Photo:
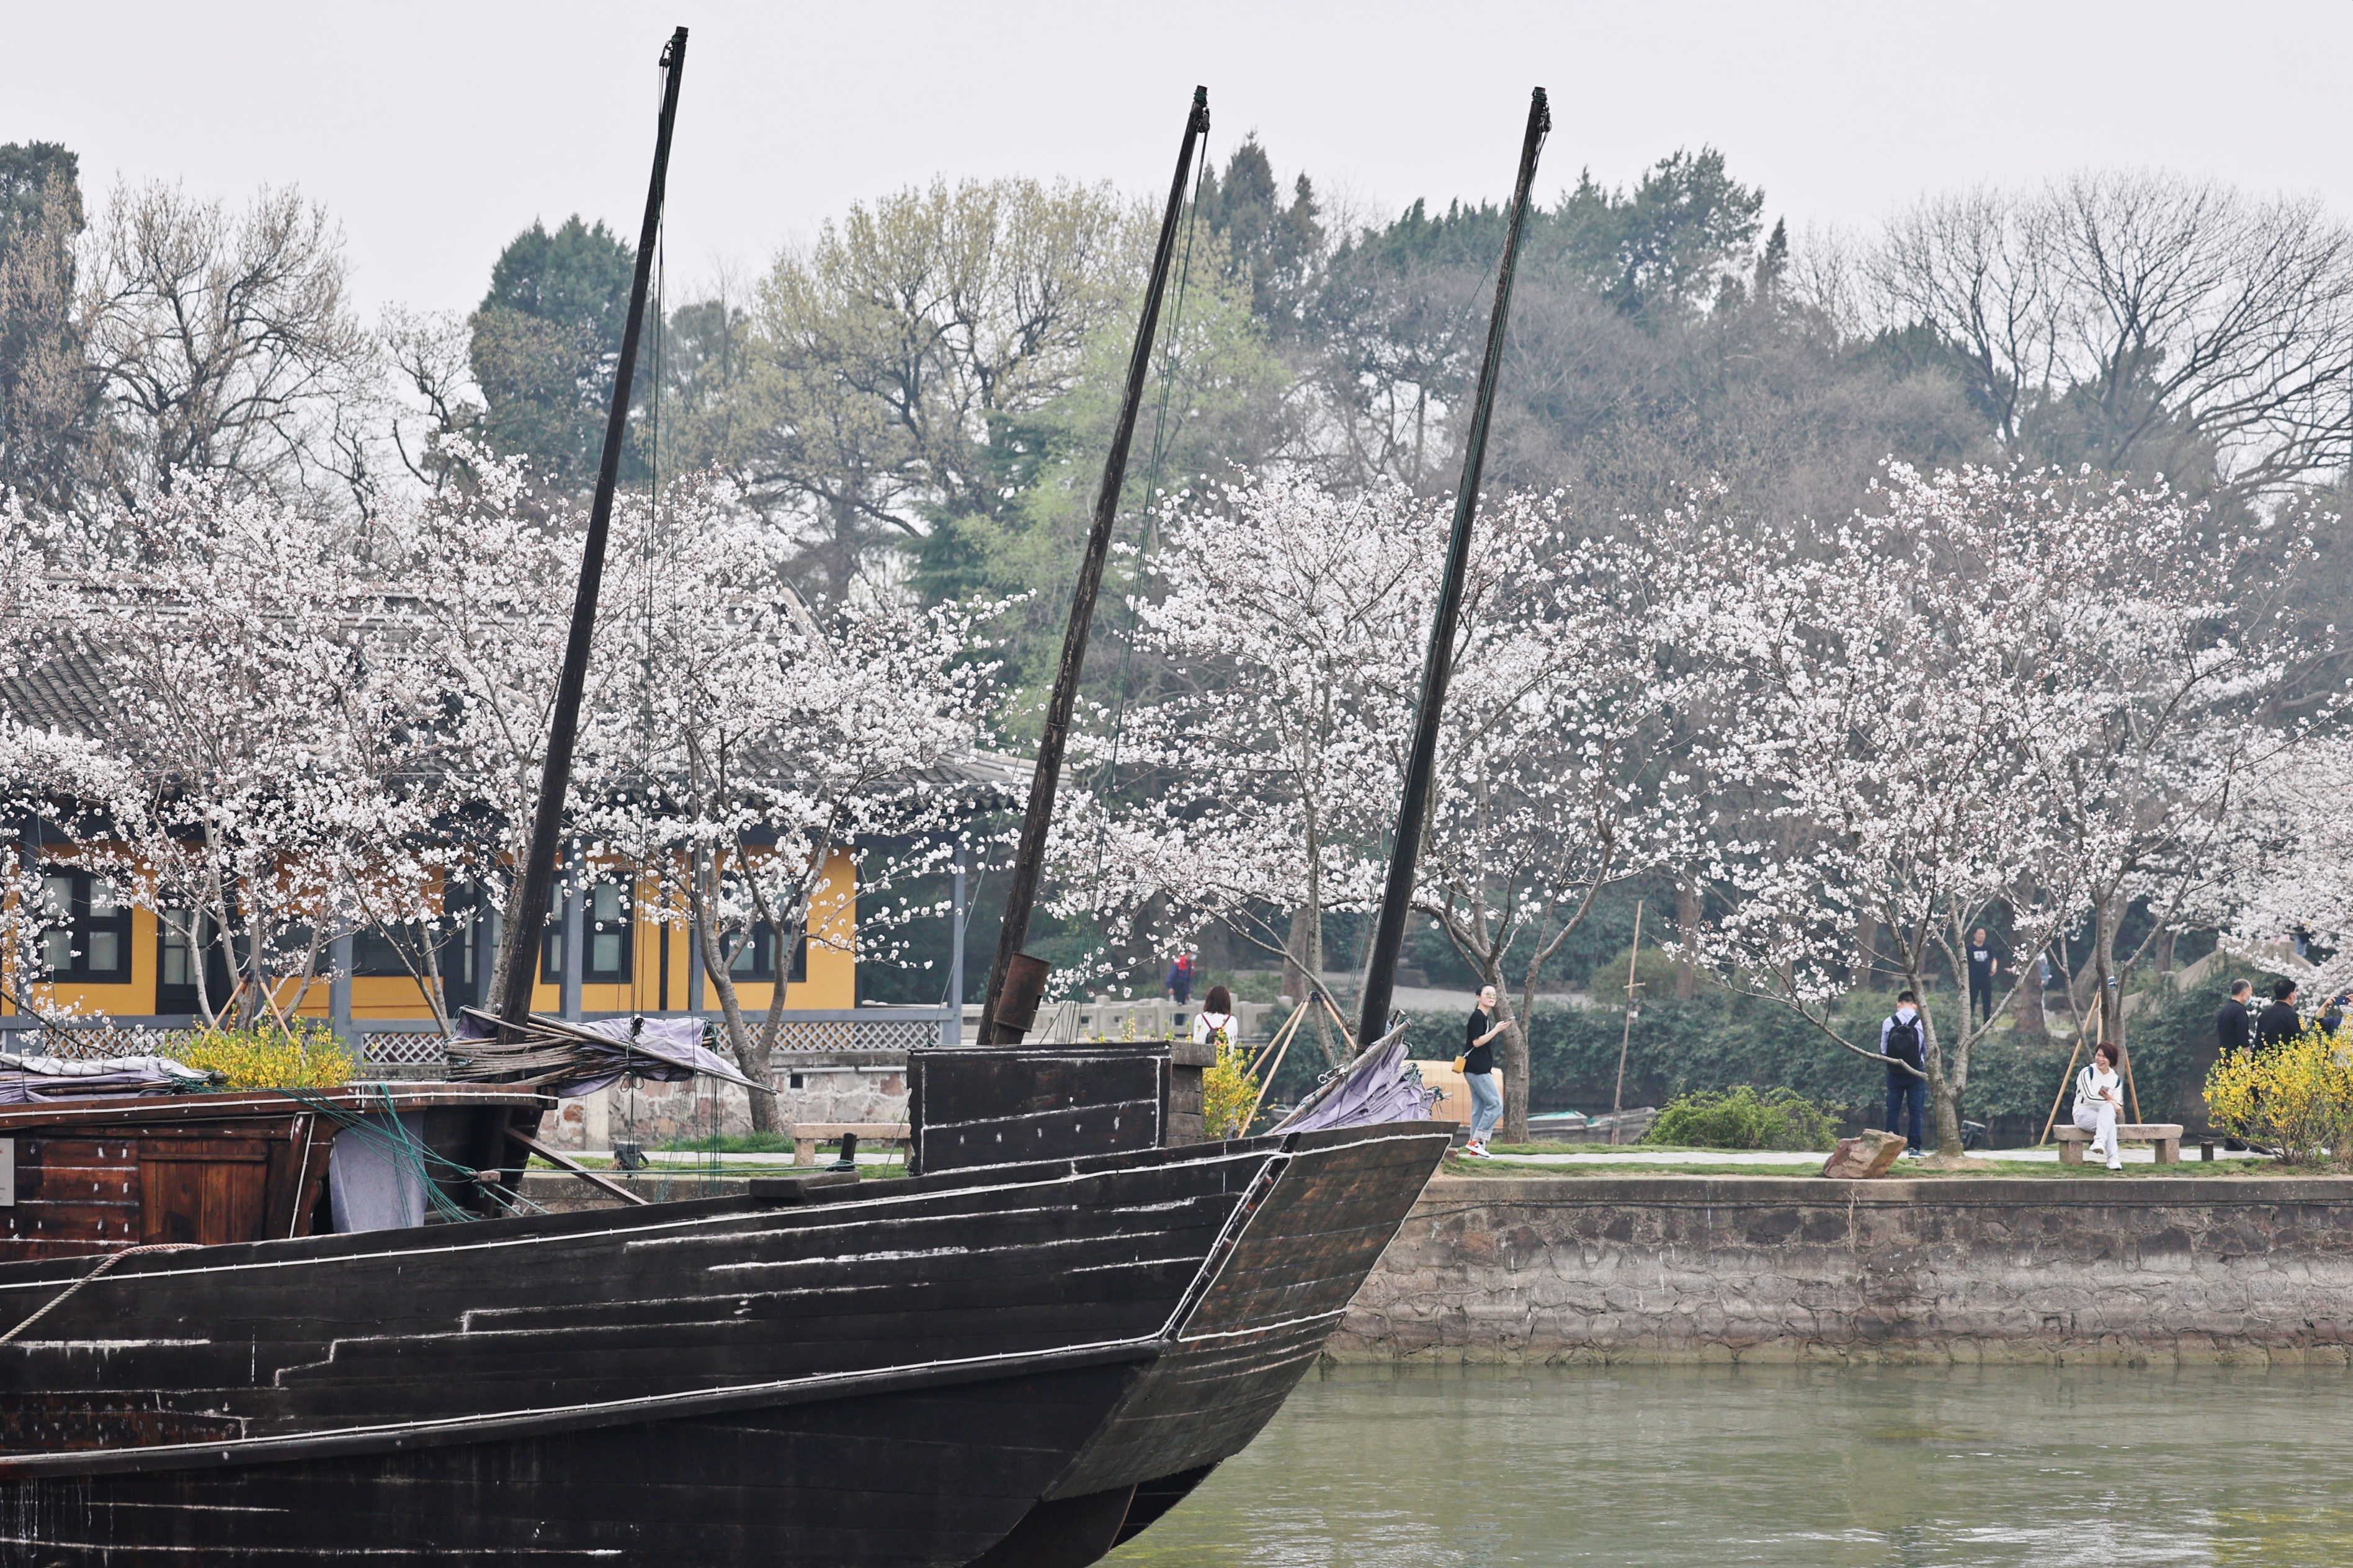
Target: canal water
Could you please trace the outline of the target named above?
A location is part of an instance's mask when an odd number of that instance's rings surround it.
[[[1268,1430],[1183,1505],[1107,1562],[1131,1568],[1476,1568],[1509,1564],[1592,1564],[1620,1568],[1989,1568],[2127,1564],[2314,1568],[2353,1563],[2353,1373],[2343,1370],[2157,1370],[2090,1368],[1332,1369],[1307,1379]]]

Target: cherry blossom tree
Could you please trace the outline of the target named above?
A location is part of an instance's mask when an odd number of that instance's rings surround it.
[[[2237,619],[2224,586],[2245,542],[2200,532],[2200,516],[2165,493],[2046,473],[1968,469],[1926,475],[1894,466],[1868,510],[1840,525],[1798,527],[1776,541],[1723,529],[1708,549],[1722,566],[1723,597],[1708,621],[1757,742],[1730,760],[1752,805],[1717,841],[1707,870],[1718,917],[1691,938],[1691,948],[1725,984],[1774,997],[1809,1018],[1833,1043],[1878,1061],[1875,1038],[1852,1038],[1837,1012],[1860,931],[1876,931],[1884,950],[1871,955],[1927,999],[1936,973],[1962,973],[1969,931],[2007,922],[2013,951],[2012,991],[2063,929],[2091,919],[2096,976],[2108,998],[2105,1038],[2122,1042],[2114,991],[2116,927],[2127,902],[2188,886],[2228,807],[2232,782],[2265,743],[2261,699],[2278,676],[2277,646]],[[1966,1009],[1942,1026],[1925,1005],[1926,1068],[1940,1152],[1957,1155],[1971,1050],[1985,1030]]]
[[[980,609],[849,603],[818,619],[783,581],[785,540],[714,484],[685,485],[632,523],[654,531],[642,553],[659,566],[640,578],[643,601],[616,611],[620,655],[613,710],[634,716],[638,757],[614,765],[613,787],[580,807],[584,830],[631,862],[684,918],[720,1000],[728,1045],[746,1075],[765,1083],[783,1020],[790,957],[802,943],[838,943],[851,900],[860,902],[859,941],[868,958],[882,956],[899,922],[938,910],[892,900],[909,879],[944,866],[965,834],[973,777],[962,765],[986,740],[994,666],[979,654]],[[747,1019],[733,980],[736,957],[752,942],[764,945],[776,979],[764,1018]],[[754,1128],[774,1128],[774,1101],[754,1096]],[[856,874],[847,886],[835,881],[838,854],[847,851]]]
[[[386,509],[375,534],[379,557],[402,589],[395,608],[417,658],[429,668],[438,700],[431,721],[414,735],[409,785],[430,822],[421,851],[433,868],[438,898],[369,910],[371,921],[432,998],[440,995],[439,953],[456,921],[452,896],[461,893],[480,911],[509,908],[533,822],[579,560],[585,516],[575,498],[545,494],[518,460],[496,458],[454,437],[438,449],[448,460],[476,475],[476,482]],[[645,546],[651,511],[644,495],[627,491],[617,500],[567,800],[575,822],[583,801],[613,801],[626,786],[642,752],[633,628],[651,567]],[[503,975],[493,972],[483,995],[502,994]]]
[[[75,856],[132,901],[153,910],[193,952],[218,946],[234,979],[230,996],[210,996],[200,962],[195,967],[200,1005],[250,1024],[266,1010],[299,1007],[328,941],[359,924],[364,900],[417,900],[427,870],[410,845],[427,825],[417,798],[402,783],[412,758],[409,736],[431,715],[434,684],[388,613],[385,584],[358,565],[332,524],[269,496],[193,475],[139,512],[90,527],[51,524],[11,552],[41,563],[8,623],[12,664],[83,687],[98,706],[92,735],[118,764],[101,798],[79,797],[101,811],[107,837],[84,837]],[[36,526],[12,511],[11,531]]]
[[[1239,488],[1172,517],[1150,572],[1162,592],[1137,602],[1143,647],[1187,679],[1129,717],[1123,738],[1090,741],[1088,760],[1138,769],[1148,792],[1089,794],[1059,843],[1066,905],[1108,910],[1130,924],[1163,918],[1176,934],[1214,920],[1310,973],[1320,970],[1323,914],[1373,907],[1395,822],[1422,654],[1448,531],[1447,507],[1395,487],[1342,499],[1300,479],[1277,479]],[[1695,794],[1678,767],[1691,742],[1675,718],[1702,678],[1670,657],[1688,592],[1674,541],[1637,527],[1593,539],[1570,532],[1556,497],[1496,499],[1482,511],[1415,904],[1484,980],[1521,997],[1504,1047],[1508,1137],[1524,1129],[1527,1097],[1526,1018],[1546,968],[1606,887],[1668,863],[1687,842]]]
[[[1164,943],[1216,921],[1293,972],[1321,979],[1324,914],[1368,908],[1379,896],[1378,847],[1394,824],[1398,786],[1393,759],[1409,728],[1444,525],[1428,505],[1399,487],[1336,498],[1304,479],[1275,476],[1173,511],[1134,598],[1138,654],[1164,667],[1173,686],[1072,740],[1073,776],[1051,848],[1058,873],[1057,912],[1099,911],[1119,928],[1165,921]]]

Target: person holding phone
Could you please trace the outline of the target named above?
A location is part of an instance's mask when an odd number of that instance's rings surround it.
[[[2077,1127],[2094,1132],[2093,1152],[2105,1154],[2107,1170],[2122,1170],[2116,1130],[2123,1110],[2116,1047],[2104,1042],[2094,1047],[2092,1061],[2078,1075],[2073,1113]]]

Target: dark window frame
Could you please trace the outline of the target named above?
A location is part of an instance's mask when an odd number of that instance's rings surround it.
[[[584,984],[629,984],[634,973],[636,914],[631,885],[624,879],[605,879],[589,884],[582,892],[582,931],[586,951],[579,978]],[[556,985],[562,982],[563,907],[560,896],[551,900],[551,915],[542,938],[540,983]],[[605,936],[618,937],[618,956],[616,965],[600,967],[593,963],[598,938]],[[610,922],[596,918],[596,895],[601,891],[616,893],[618,913]]]
[[[103,880],[112,889],[112,880],[82,868],[62,863],[42,865],[42,943],[45,963],[50,952],[49,934],[59,930],[67,932],[68,963],[62,966],[47,963],[47,981],[115,984],[130,983],[132,977],[133,906],[117,889],[113,893],[114,912],[102,918],[90,913],[94,883]],[[104,933],[115,937],[116,963],[102,970],[91,963],[92,938]],[[64,921],[53,922],[49,910],[49,879],[65,879],[69,883]]]
[[[773,931],[763,923],[754,930],[728,973],[733,981],[755,984],[774,984],[776,971],[770,956],[775,945]],[[795,943],[793,961],[786,981],[786,985],[807,984],[807,961],[808,940],[805,932]]]

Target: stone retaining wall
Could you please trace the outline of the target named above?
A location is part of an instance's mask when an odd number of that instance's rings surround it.
[[[1336,1359],[1542,1362],[1927,1361],[1932,1362],[2316,1362],[2346,1365],[2353,1341],[2353,1179],[2139,1178],[2112,1182],[2007,1179],[1833,1183],[1816,1178],[1641,1176],[1435,1179],[1326,1347]]]
[[[712,1127],[724,1135],[751,1131],[748,1090],[712,1079],[701,1079],[677,1083],[625,1080],[579,1098],[564,1100],[543,1125],[543,1138],[563,1150],[607,1150],[615,1140],[633,1138],[649,1149],[707,1137]],[[901,1065],[870,1068],[843,1067],[808,1068],[777,1072],[776,1112],[784,1122],[905,1122],[908,1100],[905,1068]]]

